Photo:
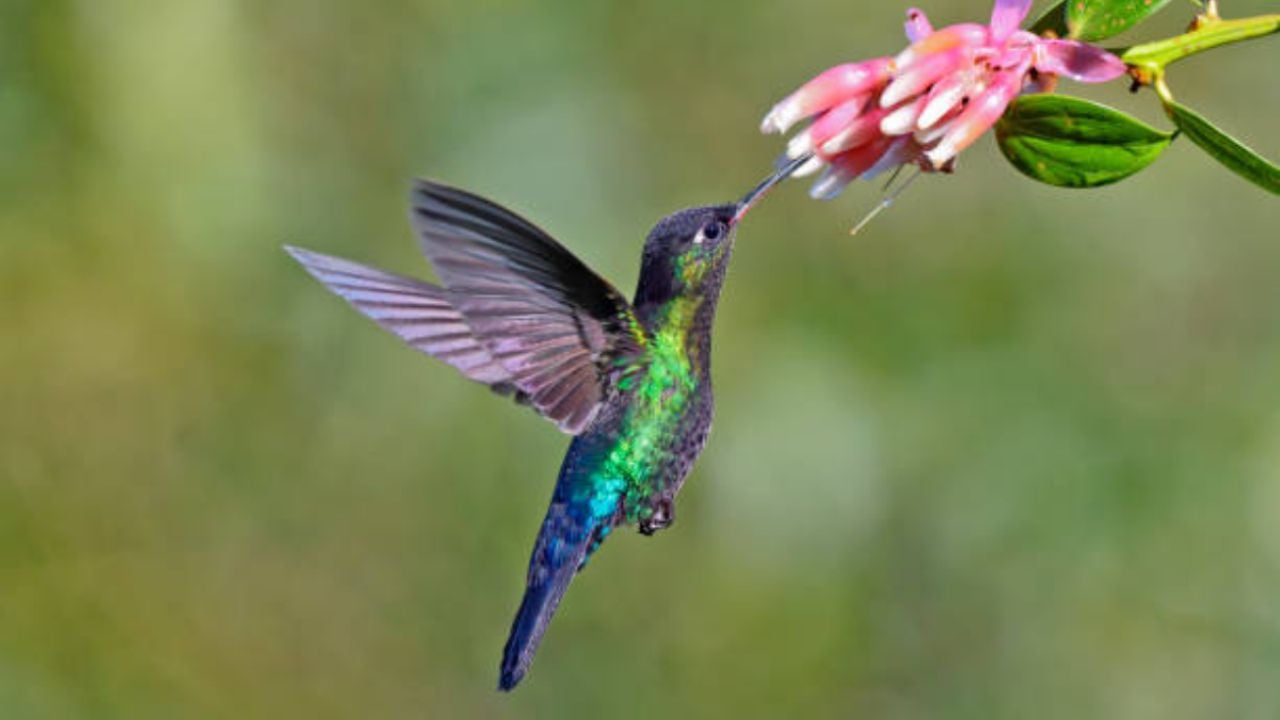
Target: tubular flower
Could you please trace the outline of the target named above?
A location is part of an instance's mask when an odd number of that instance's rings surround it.
[[[922,10],[909,9],[905,26],[909,46],[898,55],[839,65],[824,71],[775,106],[763,120],[761,130],[767,133],[785,133],[801,119],[813,119],[788,142],[785,160],[811,156],[794,174],[801,177],[825,169],[810,193],[821,200],[834,197],[856,178],[868,179],[884,171],[910,164],[929,172],[953,170],[955,157],[994,125],[1012,100],[1023,92],[1051,88],[1057,75],[1083,82],[1105,82],[1123,75],[1127,68],[1119,58],[1095,46],[1072,40],[1042,38],[1018,28],[1030,8],[1031,0],[996,0],[989,25],[965,23],[934,30]]]

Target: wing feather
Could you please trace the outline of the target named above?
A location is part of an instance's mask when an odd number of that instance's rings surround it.
[[[354,262],[293,247],[285,248],[312,275],[362,313],[401,338],[416,349],[452,365],[470,379],[493,386],[500,391],[508,390],[511,376],[477,339],[463,317],[447,298],[444,290],[434,285],[368,267]]]
[[[576,434],[586,427],[613,391],[619,372],[643,362],[645,338],[629,304],[621,294],[542,230],[502,207],[462,190],[420,180],[413,189],[411,218],[425,251],[445,286],[449,303],[457,310],[480,343],[508,375],[512,384],[528,397],[532,406],[567,432]]]

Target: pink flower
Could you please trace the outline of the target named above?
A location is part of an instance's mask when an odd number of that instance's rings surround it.
[[[952,171],[955,157],[993,126],[1013,99],[1023,92],[1050,88],[1059,74],[1081,82],[1105,82],[1123,75],[1127,68],[1119,58],[1099,48],[1079,41],[1042,38],[1018,28],[1028,12],[1032,0],[996,0],[989,26],[967,23],[934,30],[922,10],[909,9],[905,29],[910,45],[898,55],[836,66],[818,75],[772,109],[761,124],[762,132],[784,133],[801,119],[814,118],[787,143],[786,160],[811,156],[794,174],[801,177],[826,168],[810,192],[815,198],[830,199],[856,178],[871,178],[886,170],[913,163],[926,172]]]

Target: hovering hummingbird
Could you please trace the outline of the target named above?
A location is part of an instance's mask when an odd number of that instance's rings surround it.
[[[460,189],[418,180],[411,194],[411,221],[443,287],[294,247],[285,249],[330,290],[418,350],[450,364],[467,377],[527,405],[574,437],[565,457],[528,568],[526,589],[503,653],[498,689],[509,691],[520,682],[570,581],[617,525],[635,525],[647,536],[674,522],[674,498],[706,442],[712,418],[711,329],[739,220],[758,199],[807,157],[771,175],[740,202],[682,210],[663,219],[651,230],[645,243],[638,286],[632,303],[544,231],[503,207]]]

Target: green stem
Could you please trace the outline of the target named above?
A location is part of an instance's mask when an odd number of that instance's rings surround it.
[[[1179,60],[1219,46],[1238,42],[1280,32],[1280,14],[1270,14],[1245,19],[1225,20],[1201,15],[1199,27],[1183,35],[1131,47],[1121,55],[1121,59],[1130,66],[1150,76],[1159,76],[1167,65]]]

